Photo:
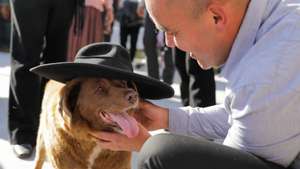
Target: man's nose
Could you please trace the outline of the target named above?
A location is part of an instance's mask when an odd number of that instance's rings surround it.
[[[165,42],[168,47],[173,48],[175,47],[174,38],[174,36],[165,32]]]

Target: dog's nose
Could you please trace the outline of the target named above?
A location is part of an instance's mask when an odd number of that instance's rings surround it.
[[[133,91],[135,90],[130,90],[130,92],[129,90],[125,96],[125,99],[131,104],[137,103],[136,102],[138,98],[138,96],[137,92]]]

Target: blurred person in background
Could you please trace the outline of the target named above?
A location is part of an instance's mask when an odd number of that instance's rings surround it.
[[[77,4],[79,0],[10,0],[12,13],[11,62],[10,85],[8,110],[9,118],[9,127],[10,141],[15,155],[20,158],[27,158],[31,156],[34,147],[36,143],[36,139],[41,108],[41,102],[45,84],[47,80],[43,79],[29,71],[30,68],[45,63],[65,61],[66,57],[68,41],[68,34],[70,26]]]
[[[143,39],[144,49],[145,54],[147,59],[147,63],[148,75],[156,79],[160,79],[161,78],[159,68],[160,70],[159,57],[159,52],[161,52],[164,65],[163,71],[162,74],[162,79],[165,83],[170,84],[172,84],[175,70],[174,61],[173,62],[174,53],[173,49],[166,46],[164,42],[164,38],[163,36],[161,37],[158,30],[156,28],[148,13],[149,12],[145,12],[144,35]],[[142,13],[145,7],[144,1],[142,0],[141,0],[139,4],[139,8],[138,10],[140,14]]]
[[[119,20],[120,26],[120,42],[122,46],[128,49],[129,48],[129,52],[131,57],[131,61],[133,61],[136,53],[137,46],[137,42],[140,29],[143,24],[143,17],[138,14],[138,10],[139,0],[124,0],[120,2],[120,7],[118,11]],[[128,46],[127,48],[127,43],[128,37],[130,40],[130,49]]]
[[[80,4],[76,7],[77,12],[73,19],[71,27],[69,32],[68,51],[68,60],[73,61],[76,54],[80,48],[91,43],[102,42],[105,40],[105,35],[111,34],[112,30],[112,25],[114,18],[113,0],[80,0]]]
[[[183,106],[204,107],[211,106],[216,104],[215,86],[214,71],[212,68],[208,70],[204,70],[198,65],[197,61],[187,56],[187,53],[175,47],[175,65],[179,73],[181,79],[180,86],[181,99]]]

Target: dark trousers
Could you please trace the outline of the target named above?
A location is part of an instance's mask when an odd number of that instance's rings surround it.
[[[10,40],[10,21],[6,13],[9,13],[9,5],[8,0],[0,0],[0,10],[1,8],[0,15],[0,50],[7,50],[9,48]],[[3,10],[4,8],[5,10]],[[3,11],[7,11],[5,12]]]
[[[140,153],[139,152],[138,167],[140,169],[283,169],[285,168],[275,164],[264,160],[251,154],[252,153],[245,152],[202,139],[176,135],[170,134],[161,134],[149,138],[143,146]]]
[[[181,78],[180,88],[181,94],[182,103],[185,107],[189,105],[192,106],[205,107],[217,104],[216,103],[214,74],[213,69],[205,70],[201,69],[196,60],[193,59],[186,55],[186,52],[180,50],[176,47],[175,56],[175,65],[178,71]]]
[[[130,51],[131,61],[133,61],[136,51],[137,42],[140,28],[141,27],[140,25],[136,26],[129,27],[123,26],[121,23],[120,32],[120,41],[122,46],[126,48],[127,40],[129,36],[130,38]]]
[[[10,33],[10,24],[9,22],[2,19],[0,15],[0,49],[7,49],[9,48],[10,38],[9,39]]]
[[[66,53],[68,36],[68,32],[75,7],[75,0],[13,0],[11,2],[14,17],[13,18],[11,55],[11,73],[10,82],[9,105],[9,128],[11,143],[14,144],[35,144],[37,130],[38,126],[41,103],[45,81],[36,75],[30,72],[29,69],[42,63],[46,63],[57,62],[66,60]]]
[[[153,78],[160,79],[159,70],[158,54],[157,43],[157,32],[154,24],[149,16],[148,12],[145,17],[145,28],[143,41],[144,45],[144,49],[147,59],[148,75]],[[162,77],[163,81],[169,84],[172,84],[174,75],[175,68],[174,67],[172,49],[167,47],[164,49],[164,53],[163,57],[165,66],[162,73]]]

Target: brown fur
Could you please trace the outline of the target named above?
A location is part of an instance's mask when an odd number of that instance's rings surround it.
[[[87,133],[92,130],[117,131],[113,126],[102,121],[99,117],[99,112],[103,111],[108,112],[128,112],[132,115],[133,109],[138,105],[138,97],[128,100],[128,97],[124,97],[129,93],[136,93],[137,96],[136,88],[129,88],[123,81],[89,78],[75,79],[65,85],[61,83],[50,81],[46,87],[44,97],[37,141],[37,145],[35,169],[41,169],[46,157],[55,169],[130,169],[131,152],[117,152],[101,149],[99,154],[95,153],[95,159],[92,167],[89,159],[95,147],[98,146],[94,138]]]

